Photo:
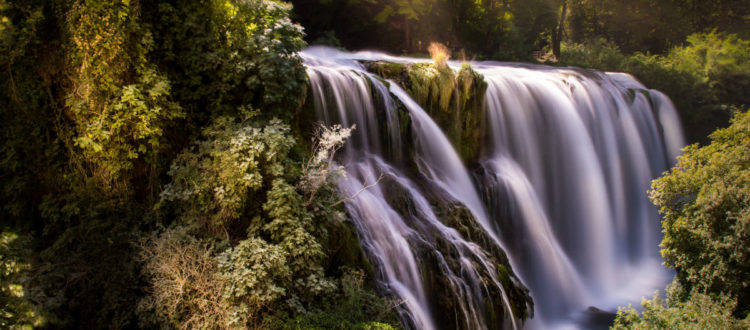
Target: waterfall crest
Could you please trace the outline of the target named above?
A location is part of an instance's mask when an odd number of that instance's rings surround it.
[[[367,71],[358,61],[380,60],[409,65],[425,60],[395,57],[372,52],[346,53],[326,48],[311,48],[301,53],[307,67],[316,121],[357,127],[339,159],[347,174],[339,183],[340,191],[353,197],[345,203],[363,246],[377,270],[380,286],[401,303],[400,309],[405,325],[418,329],[554,327],[572,323],[589,305],[605,309],[636,301],[667,283],[671,274],[661,266],[658,251],[660,219],[645,195],[651,180],[668,168],[684,144],[677,113],[666,95],[646,88],[628,75],[567,68],[485,62],[471,63],[488,84],[484,98],[481,153],[469,170],[441,128],[402,86]],[[535,314],[531,323],[518,321]],[[462,63],[449,63],[455,70]]]

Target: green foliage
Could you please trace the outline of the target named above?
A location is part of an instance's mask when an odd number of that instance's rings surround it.
[[[194,0],[169,3],[152,3],[146,4],[149,11],[145,14],[152,23],[156,45],[155,53],[165,67],[169,68],[169,78],[174,84],[175,94],[191,118],[202,124],[215,115],[234,114],[239,107],[263,109],[265,118],[277,117],[287,121],[297,113],[305,97],[307,77],[297,52],[304,47],[302,27],[292,23],[288,16],[291,6],[284,2],[272,0],[211,0],[205,1]]]
[[[669,53],[666,59],[677,71],[687,72],[699,79],[701,83],[706,84],[714,93],[717,100],[723,104],[738,105],[750,105],[750,96],[745,92],[750,86],[750,40],[744,40],[733,34],[728,35],[715,32],[689,35],[687,39],[689,46],[675,49]]]
[[[637,51],[661,53],[682,42],[686,34],[701,31],[697,29],[686,29],[686,18],[679,8],[679,1],[667,0],[658,1],[648,0],[571,0],[571,11],[568,23],[570,34],[570,39],[575,42],[587,43],[601,38],[613,43],[628,53]]]
[[[276,317],[269,320],[269,327],[276,329],[340,329],[385,330],[400,328],[393,302],[377,295],[370,290],[366,289],[364,281],[365,277],[364,272],[346,268],[340,278],[335,295],[336,303],[323,309],[317,309],[309,313],[299,315],[295,317]]]
[[[7,225],[14,223],[25,228],[33,223],[28,215],[34,212],[33,201],[45,187],[47,180],[41,180],[55,174],[53,158],[57,155],[57,148],[49,143],[50,135],[54,136],[53,124],[58,115],[50,109],[49,90],[49,75],[52,59],[45,45],[45,40],[40,31],[44,31],[47,19],[43,14],[43,6],[33,2],[14,2],[0,1],[0,110],[0,165],[0,218],[8,221]]]
[[[22,236],[10,231],[3,230],[0,234],[0,327],[7,329],[30,329],[44,325],[46,321],[29,298],[26,286],[31,277],[29,273],[31,269],[30,258],[30,237]]]
[[[300,311],[304,311],[301,305],[297,306],[297,300],[304,303],[311,303],[333,290],[333,285],[324,275],[324,269],[322,264],[326,255],[315,235],[315,226],[311,215],[306,209],[301,197],[291,185],[281,179],[276,179],[267,194],[267,200],[263,207],[271,220],[262,227],[265,234],[284,251],[287,257],[286,262],[290,269],[294,280],[292,287],[291,304]]]
[[[693,292],[686,302],[676,301],[669,299],[665,301],[656,293],[652,300],[642,299],[643,312],[639,315],[637,311],[631,307],[618,309],[617,316],[611,329],[743,329],[747,329],[750,325],[750,319],[742,320],[736,319],[731,315],[736,303],[728,297],[721,296],[715,299],[709,295]]]
[[[85,159],[83,149],[72,144],[81,130],[74,110],[66,105],[66,98],[74,92],[73,81],[79,74],[74,64],[84,54],[91,54],[95,49],[81,50],[73,39],[74,34],[83,43],[97,35],[83,32],[95,28],[96,24],[73,26],[84,21],[77,15],[88,12],[80,7],[86,4],[61,1],[15,1],[1,5],[3,22],[1,60],[3,77],[0,98],[0,141],[0,176],[2,213],[0,218],[17,224],[21,232],[33,236],[36,244],[26,247],[35,257],[28,260],[31,266],[24,284],[24,294],[51,327],[76,326],[86,328],[125,327],[132,317],[139,284],[134,279],[136,264],[130,255],[133,226],[131,215],[143,209],[135,203],[122,208],[131,194],[92,177],[93,171],[118,162],[100,158]],[[90,60],[98,65],[97,75],[120,70],[118,62]],[[109,117],[103,114],[101,123],[108,123]],[[129,133],[122,130],[117,133],[121,137]],[[126,183],[125,175],[118,183]]]
[[[545,52],[558,55],[557,48],[564,38],[567,42],[588,44],[602,39],[613,44],[628,54],[635,52],[663,54],[673,47],[684,45],[688,35],[695,33],[707,33],[714,29],[723,33],[737,33],[743,38],[750,38],[750,5],[744,0],[703,1],[699,0],[452,0],[387,1],[378,0],[294,0],[295,13],[305,27],[311,41],[335,34],[345,47],[351,49],[377,48],[397,53],[425,53],[430,42],[442,43],[456,50],[464,50],[468,58],[525,61],[546,58]]]
[[[654,181],[650,193],[651,200],[658,206],[663,217],[663,229],[662,254],[668,266],[677,269],[679,282],[687,288],[715,294],[726,294],[737,298],[737,315],[745,315],[750,309],[750,284],[747,279],[750,272],[750,112],[737,114],[731,126],[717,131],[711,135],[712,143],[704,148],[693,145],[686,147],[684,155],[678,157],[678,164],[666,175]]]
[[[509,60],[530,60],[532,50],[540,50],[549,43],[549,37],[557,25],[562,1],[530,0],[520,1],[474,0],[366,1],[329,0],[294,0],[295,13],[305,27],[311,41],[319,39],[333,32],[346,48],[360,49],[373,47],[399,53],[426,53],[428,45],[432,42],[442,43],[451,48],[464,50],[469,58],[491,58]]]
[[[34,303],[48,313],[52,314],[49,320],[51,326],[97,328],[110,326],[115,327],[125,327],[132,324],[137,300],[142,288],[137,279],[139,265],[136,259],[133,244],[139,234],[127,214],[112,211],[102,212],[108,206],[113,207],[112,200],[101,198],[92,198],[90,203],[96,207],[89,214],[88,205],[79,202],[80,196],[68,195],[43,206],[48,217],[43,220],[50,222],[45,229],[50,231],[40,237],[47,243],[40,249],[38,261],[33,264],[34,272],[29,284],[30,289],[35,295]],[[118,222],[109,220],[119,213]]]
[[[83,156],[93,175],[99,177],[106,183],[123,178],[124,172],[134,170],[136,158],[153,163],[160,150],[164,129],[168,122],[182,115],[180,107],[170,99],[170,82],[158,73],[154,65],[149,63],[146,57],[153,44],[151,33],[139,24],[136,4],[129,1],[102,2],[98,1],[77,1],[71,8],[67,25],[71,40],[69,59],[72,79],[70,92],[66,98],[68,114],[75,127],[75,144],[84,150]]]
[[[10,266],[2,278],[2,327],[24,324],[68,328],[119,328],[136,326],[202,328],[257,327],[268,314],[287,312],[295,316],[320,304],[334,304],[339,266],[349,264],[366,268],[354,235],[340,208],[330,206],[339,199],[327,176],[314,195],[300,186],[303,147],[292,138],[288,124],[305,98],[306,74],[297,53],[304,45],[301,28],[289,21],[289,4],[267,0],[181,1],[172,4],[153,1],[77,1],[0,0],[0,217],[33,238],[33,246],[20,239],[2,238],[2,264]],[[247,282],[265,268],[269,285]],[[261,298],[271,284],[282,290],[275,297]],[[262,267],[270,256],[280,268]],[[345,242],[327,241],[328,234]],[[352,250],[341,253],[341,245]]]
[[[223,294],[224,299],[228,302],[231,326],[245,326],[255,318],[262,307],[269,306],[285,296],[292,274],[287,264],[286,251],[277,245],[269,244],[260,238],[250,238],[241,242],[235,247],[226,251],[218,256],[219,275],[225,284]]]
[[[750,7],[746,1],[738,0],[705,1],[661,0],[570,0],[571,11],[568,26],[570,41],[578,43],[588,43],[595,40],[604,39],[615,44],[627,53],[638,51],[642,52],[659,53],[667,52],[672,47],[682,45],[689,34],[709,32],[713,29],[729,33],[740,33],[745,38],[750,37],[747,33],[750,26],[746,16],[750,13]]]
[[[295,142],[288,134],[291,128],[277,120],[273,120],[263,127],[255,127],[251,121],[256,112],[247,112],[241,121],[228,117],[219,117],[202,132],[206,140],[196,142],[194,147],[177,156],[169,171],[172,181],[161,194],[161,204],[169,202],[176,207],[179,216],[186,225],[205,227],[216,233],[226,231],[231,222],[239,219],[247,207],[264,186],[263,178],[269,179],[283,175],[286,171],[287,154]]]

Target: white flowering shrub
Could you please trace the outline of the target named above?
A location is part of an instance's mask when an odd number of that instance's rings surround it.
[[[339,123],[330,127],[318,124],[315,134],[312,151],[313,155],[303,167],[303,174],[299,185],[300,189],[308,195],[308,199],[306,203],[310,204],[320,189],[327,185],[331,185],[339,177],[345,175],[344,169],[335,165],[334,158],[336,152],[342,148],[356,126],[354,125],[348,128],[344,128]]]

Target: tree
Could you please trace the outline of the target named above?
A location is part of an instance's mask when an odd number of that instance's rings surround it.
[[[410,51],[413,47],[411,39],[411,31],[410,22],[419,20],[429,13],[432,9],[435,0],[395,0],[392,5],[387,3],[384,8],[374,17],[375,21],[382,23],[384,22],[394,15],[399,15],[403,20],[402,28],[404,35],[404,49]]]
[[[562,6],[560,14],[560,18],[558,22],[557,28],[553,32],[553,38],[552,36],[553,44],[553,53],[558,60],[560,59],[561,55],[560,45],[563,37],[564,24],[567,10],[567,0],[562,0]]]
[[[664,176],[654,181],[650,193],[651,200],[658,206],[663,217],[663,230],[662,253],[666,265],[676,269],[678,282],[687,289],[719,295],[724,294],[736,297],[738,303],[734,315],[745,316],[750,309],[750,224],[750,112],[736,114],[730,127],[718,130],[711,135],[712,143],[701,148],[697,144],[686,147],[676,166]]]
[[[642,300],[643,311],[640,315],[634,308],[630,307],[618,309],[615,324],[610,328],[614,330],[625,329],[689,329],[693,330],[706,329],[718,329],[737,330],[750,328],[750,320],[739,320],[733,317],[731,312],[736,305],[735,301],[726,297],[719,297],[715,299],[709,295],[693,292],[687,301],[683,302],[668,297],[665,302],[656,292],[652,300]]]

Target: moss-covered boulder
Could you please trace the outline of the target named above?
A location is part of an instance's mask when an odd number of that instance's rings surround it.
[[[473,70],[469,64],[465,64],[457,71],[447,66],[441,66],[431,63],[400,64],[381,61],[364,61],[363,65],[371,72],[393,81],[403,87],[428,113],[443,130],[459,154],[466,163],[474,163],[482,152],[481,148],[484,137],[484,101],[487,85],[482,75]]]
[[[444,200],[439,202],[433,201],[433,209],[440,220],[446,225],[455,229],[467,240],[477,244],[490,255],[495,265],[498,279],[502,284],[507,295],[514,315],[522,320],[533,317],[533,301],[528,290],[518,278],[511,267],[509,260],[504,250],[498,246],[490,236],[477,222],[475,218],[469,209],[459,203]],[[498,299],[501,297],[497,296],[492,298]]]

